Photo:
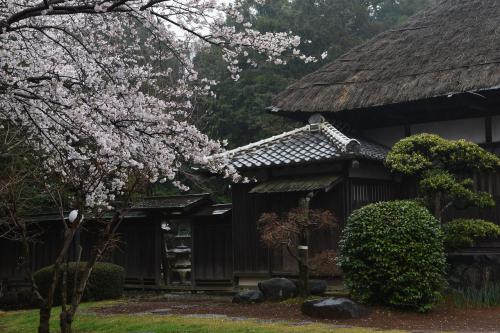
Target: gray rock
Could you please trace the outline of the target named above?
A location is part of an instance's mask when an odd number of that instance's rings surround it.
[[[295,284],[291,280],[284,278],[272,278],[274,279],[267,280],[260,283],[258,285],[259,290],[263,293],[265,298],[268,300],[272,300],[276,301],[279,300],[283,300],[295,297],[297,294],[297,288]]]
[[[320,296],[325,294],[327,290],[328,286],[327,282],[324,280],[311,279],[310,281],[309,279],[309,290],[311,295]],[[300,281],[298,280],[292,280],[293,282],[296,286],[299,291],[299,285]]]
[[[310,293],[313,295],[324,295],[328,288],[328,285],[326,281],[324,280],[311,280],[309,285],[310,289]]]
[[[316,318],[333,319],[343,319],[360,318],[366,316],[370,313],[369,309],[347,298],[326,298],[324,299],[307,301],[302,304],[301,310],[303,314]]]
[[[477,254],[450,253],[447,258],[448,264],[448,280],[451,287],[456,289],[469,288],[481,289],[486,284],[496,284],[500,283],[500,255],[476,253]]]
[[[260,290],[249,290],[247,291],[243,291],[234,296],[232,302],[235,303],[245,304],[258,303],[262,302],[265,300],[264,295]]]

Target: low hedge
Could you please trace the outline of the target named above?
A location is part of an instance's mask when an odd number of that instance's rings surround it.
[[[445,245],[447,251],[453,251],[462,248],[466,248],[475,246],[477,242],[482,239],[491,239],[500,237],[500,226],[497,225],[491,222],[479,219],[457,219],[448,223],[443,226]]]
[[[354,298],[365,303],[387,305],[405,309],[414,309],[422,312],[430,310],[441,297],[446,284],[445,275],[445,257],[442,232],[438,222],[425,207],[414,201],[393,201],[368,205],[352,213],[343,232],[340,244],[341,251],[340,265],[344,273],[346,284]]]
[[[120,298],[123,293],[125,275],[125,271],[123,267],[114,264],[101,262],[96,264],[90,276],[83,296],[82,301],[96,301]],[[49,266],[41,269],[34,274],[34,277],[42,296],[46,297],[50,285],[52,281],[52,276],[53,266]],[[68,267],[67,281],[68,291],[68,300],[70,300],[72,295],[74,278],[76,272],[81,275],[85,267],[86,263],[82,261],[77,267],[77,263],[71,262]],[[62,274],[60,274],[57,287],[54,296],[54,300],[55,304],[61,304],[61,288]]]

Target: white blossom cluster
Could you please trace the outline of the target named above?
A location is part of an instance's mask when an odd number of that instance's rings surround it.
[[[222,159],[206,158],[221,151],[221,144],[210,139],[188,123],[192,100],[201,94],[210,94],[214,82],[206,78],[200,78],[194,69],[189,51],[193,42],[200,41],[221,47],[230,72],[236,80],[243,63],[257,63],[248,54],[258,54],[277,64],[285,63],[284,56],[289,54],[307,61],[316,61],[297,52],[301,39],[289,33],[261,33],[251,28],[251,24],[244,21],[238,1],[226,4],[210,0],[0,0],[0,120],[10,122],[23,129],[28,141],[40,156],[47,171],[55,174],[84,193],[87,206],[107,207],[123,190],[131,174],[137,172],[146,175],[151,182],[171,182],[182,189],[186,187],[176,179],[181,166],[186,163],[198,164],[229,177],[236,177],[236,172]],[[224,24],[229,16],[245,28],[240,30]],[[182,38],[177,34],[179,30],[186,32]]]

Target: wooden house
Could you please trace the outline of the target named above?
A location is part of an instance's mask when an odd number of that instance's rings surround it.
[[[307,126],[227,152],[232,165],[253,182],[233,185],[233,238],[238,240],[234,245],[234,270],[242,285],[266,276],[294,274],[295,266],[282,251],[269,251],[260,244],[256,221],[262,212],[286,210],[297,206],[299,198],[314,191],[311,207],[331,209],[343,223],[353,209],[371,202],[406,197],[406,190],[382,165],[388,149],[401,138],[418,133],[434,133],[449,139],[465,139],[473,141],[496,153],[500,153],[500,0],[440,0],[409,19],[403,24],[377,36],[293,84],[276,96],[269,111],[277,115],[305,121]],[[500,204],[500,177],[496,174],[476,175],[478,189],[489,191]],[[336,248],[338,234],[324,232],[314,236],[311,243],[313,253],[326,248]],[[500,223],[499,205],[494,209],[456,214],[474,214]]]
[[[231,205],[216,205],[207,194],[191,195],[148,198],[135,204],[126,215],[117,232],[119,239],[117,246],[108,254],[105,260],[119,265],[125,268],[126,274],[126,288],[180,290],[210,289],[210,285],[219,288],[232,284],[233,280],[232,268]],[[62,233],[61,220],[57,214],[44,214],[27,218],[27,222],[41,234],[31,248],[32,257],[30,263],[34,271],[53,263],[62,244]],[[22,266],[23,252],[19,242],[0,238],[0,281],[5,286],[23,285],[26,277]],[[80,244],[83,248],[82,261],[86,260],[96,239],[98,230],[92,217],[86,217],[87,221],[82,229],[76,235],[70,253],[70,260],[75,260],[76,249]]]
[[[377,36],[293,84],[277,96],[269,110],[274,114],[304,121],[303,127],[224,153],[231,164],[251,181],[232,185],[233,207],[215,205],[205,195],[152,199],[136,206],[121,227],[122,243],[108,260],[126,267],[128,283],[134,286],[193,289],[231,283],[235,279],[242,285],[254,285],[258,280],[272,276],[296,275],[296,265],[285,251],[265,249],[261,244],[256,222],[263,212],[284,211],[297,206],[301,198],[312,197],[310,207],[332,210],[341,226],[353,210],[369,203],[406,197],[406,188],[385,169],[383,162],[391,146],[401,138],[421,132],[435,133],[450,139],[466,138],[500,155],[500,0],[437,0],[429,7],[398,26]],[[41,221],[52,234],[41,245],[45,248],[35,253],[33,265],[35,269],[50,263],[61,234],[52,217]],[[0,239],[0,279],[16,276],[17,246]],[[310,253],[314,255],[326,249],[337,249],[339,230],[317,232],[311,236]],[[494,174],[476,176],[477,189],[489,191],[500,203],[500,177]],[[500,204],[494,209],[472,213],[500,223]],[[490,248],[482,252],[498,254],[498,249]]]

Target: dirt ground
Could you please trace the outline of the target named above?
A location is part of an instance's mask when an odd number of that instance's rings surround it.
[[[451,331],[474,332],[500,332],[500,308],[476,309],[460,309],[448,304],[442,304],[430,313],[424,314],[397,311],[381,308],[374,308],[370,316],[366,318],[334,321],[330,320],[318,320],[302,315],[300,311],[300,304],[273,303],[267,302],[259,304],[247,305],[232,304],[230,297],[182,294],[169,294],[159,297],[151,297],[131,298],[129,302],[104,308],[95,308],[94,311],[100,314],[129,314],[152,313],[159,315],[186,315],[203,316],[212,315],[225,316],[236,319],[245,318],[254,318],[260,320],[282,320],[294,322],[321,322],[334,325],[366,327],[385,329],[398,329],[416,331]]]

